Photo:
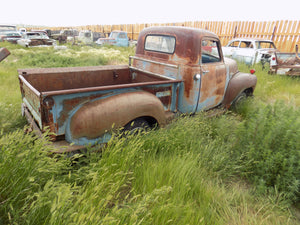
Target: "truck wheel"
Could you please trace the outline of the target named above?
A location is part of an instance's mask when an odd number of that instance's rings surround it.
[[[148,122],[145,119],[139,118],[130,122],[124,126],[124,132],[131,135],[135,135],[143,131],[147,131],[150,127]]]
[[[237,110],[240,105],[247,99],[247,94],[244,92],[243,92],[239,94],[233,102],[231,106],[231,109],[236,110]]]

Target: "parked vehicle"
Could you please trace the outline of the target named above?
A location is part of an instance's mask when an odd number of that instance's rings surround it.
[[[0,48],[0,62],[5,59],[9,54],[10,56],[10,52],[5,48]]]
[[[290,53],[274,52],[272,56],[271,57],[269,74],[278,74],[294,76],[300,76],[300,58],[298,54],[298,45],[296,45],[295,48],[295,53]]]
[[[96,42],[96,44],[102,45],[106,44],[111,45],[122,46],[126,47],[129,46],[129,40],[127,34],[127,32],[121,31],[115,31],[111,32],[108,38],[99,38]]]
[[[77,38],[79,34],[79,32],[75,29],[65,29],[63,30],[62,30],[58,33],[56,33],[52,32],[52,34],[51,38],[55,39],[55,40],[59,41],[60,45],[62,43],[71,42],[75,42],[75,41]]]
[[[33,31],[31,32],[27,32],[23,34],[22,35],[22,39],[21,39],[17,41],[18,44],[24,47],[28,47],[39,46],[39,47],[46,46],[54,46],[56,45],[56,41],[52,39],[51,39],[47,36],[46,32],[42,31]]]
[[[92,44],[93,42],[93,35],[92,31],[87,30],[83,30],[79,32],[78,41],[79,43],[86,44]]]
[[[232,40],[226,45],[226,46],[222,48],[224,56],[233,58],[234,59],[238,61],[243,62],[249,65],[253,65],[257,63],[261,63],[264,67],[265,63],[270,62],[271,56],[274,52],[279,52],[276,48],[274,43],[270,40],[261,39],[247,38],[237,38]]]
[[[106,37],[104,33],[100,32],[93,32],[93,42],[95,42],[100,38],[105,38]]]
[[[111,131],[122,127],[126,130],[135,130],[145,126],[150,127],[163,126],[171,121],[177,114],[192,114],[205,110],[216,108],[226,109],[238,102],[241,98],[252,95],[256,85],[257,79],[255,75],[239,72],[236,62],[232,59],[224,58],[222,54],[220,40],[216,34],[204,30],[181,27],[150,27],[140,32],[135,55],[130,57],[129,65],[115,65],[88,67],[29,69],[18,69],[20,88],[23,100],[22,109],[29,123],[40,133],[49,128],[51,133],[56,134],[52,137],[56,144],[75,143],[67,151],[77,149],[89,144],[106,143],[111,137]],[[210,45],[215,49],[214,53],[205,49],[211,49]]]
[[[0,25],[0,41],[7,41],[13,43],[17,43],[17,40],[21,38],[21,35],[19,31],[18,33],[16,26],[12,25]]]
[[[21,39],[22,37],[20,33],[16,31],[11,31],[13,32],[8,32],[4,35],[6,36],[2,36],[1,41],[5,41],[15,44],[17,44],[17,41]]]

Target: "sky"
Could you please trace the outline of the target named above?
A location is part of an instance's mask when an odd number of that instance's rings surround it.
[[[194,21],[262,21],[285,20],[300,20],[300,0],[286,0],[282,1],[276,0],[196,0],[152,0],[148,1],[138,0],[78,0],[80,1],[72,0],[6,0],[1,2],[0,7],[0,24],[18,24],[42,26],[52,27],[71,26],[98,25],[159,23]]]

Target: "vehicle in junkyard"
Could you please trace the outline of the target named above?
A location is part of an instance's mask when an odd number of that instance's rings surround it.
[[[50,39],[45,31],[32,31],[30,32],[26,32],[22,34],[22,38],[16,42],[23,47],[32,47],[37,46],[41,47],[48,46],[56,46],[56,42],[54,39]]]
[[[281,52],[274,52],[272,56],[271,57],[269,74],[277,74],[293,76],[300,76],[300,57],[298,53],[298,45],[296,45],[295,48],[295,53]]]
[[[11,32],[7,32],[1,39],[1,41],[5,41],[15,44],[17,44],[17,41],[21,39],[22,37],[21,33],[17,31],[13,31]]]
[[[74,42],[75,42],[79,34],[78,30],[74,29],[64,29],[57,33],[56,33],[52,31],[50,32],[52,33],[51,38],[55,39],[55,40],[59,41],[60,45],[61,43]]]
[[[87,44],[92,44],[93,42],[93,32],[89,30],[82,30],[79,32],[78,39],[78,43]]]
[[[93,32],[93,42],[95,42],[100,38],[105,38],[106,37],[105,33],[101,32]]]
[[[269,63],[271,58],[271,55],[275,52],[279,52],[276,48],[275,44],[271,40],[252,38],[236,38],[232,40],[227,44],[227,45],[222,48],[224,56],[229,57],[249,65],[253,65],[257,63],[261,63],[264,68],[265,64],[265,63]]]
[[[96,42],[96,44],[101,45],[106,45],[104,44],[110,45],[121,46],[125,47],[129,46],[129,41],[128,37],[127,32],[121,31],[112,31],[109,36],[108,38],[99,38]]]
[[[16,26],[12,25],[0,25],[0,41],[6,41],[17,44],[17,40],[21,38],[21,33],[17,31],[17,30]]]
[[[33,128],[40,134],[48,127],[55,145],[69,147],[60,151],[71,151],[90,145],[105,143],[112,137],[112,132],[121,128],[125,130],[134,131],[147,127],[160,127],[165,125],[178,115],[183,114],[195,114],[200,111],[213,109],[223,111],[236,104],[242,99],[253,94],[257,80],[256,75],[239,72],[237,64],[233,59],[223,58],[220,41],[217,35],[205,30],[182,27],[152,27],[141,30],[137,43],[135,56],[130,56],[129,65],[113,65],[86,67],[18,69],[22,101],[22,111]],[[211,48],[216,49],[212,53]]]

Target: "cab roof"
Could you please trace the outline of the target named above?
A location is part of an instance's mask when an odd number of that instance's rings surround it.
[[[174,60],[182,60],[184,59],[186,63],[194,63],[198,60],[199,52],[201,48],[201,39],[205,37],[213,38],[214,39],[219,40],[216,34],[206,30],[202,29],[192,28],[188,27],[172,26],[162,26],[158,27],[151,27],[143,29],[140,33],[138,39],[136,51],[136,55],[147,57],[158,57],[166,60],[170,62]],[[173,54],[165,54],[147,51],[144,47],[145,45],[145,40],[148,35],[156,35],[171,36],[175,37],[176,43],[175,50]]]

